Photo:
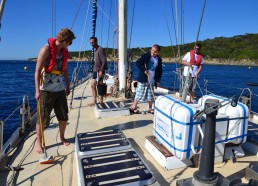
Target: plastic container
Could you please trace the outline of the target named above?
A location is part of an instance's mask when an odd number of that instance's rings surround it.
[[[182,160],[191,158],[194,155],[192,149],[197,145],[198,137],[197,128],[196,124],[200,124],[200,122],[193,119],[196,109],[190,105],[188,105],[173,98],[168,96],[159,96],[155,102],[155,113],[154,120],[153,133],[160,143],[164,146],[175,156],[179,159]]]
[[[205,101],[208,99],[217,99],[221,102],[222,101],[226,101],[221,104],[225,104],[228,103],[228,104],[218,110],[218,114],[225,115],[229,117],[228,121],[229,123],[227,134],[227,136],[224,142],[229,143],[240,144],[245,142],[247,138],[248,118],[249,114],[249,110],[247,106],[242,103],[238,102],[237,106],[236,107],[232,107],[230,103],[232,101],[227,98],[215,95],[205,95],[198,100],[198,104],[203,108],[204,108]]]

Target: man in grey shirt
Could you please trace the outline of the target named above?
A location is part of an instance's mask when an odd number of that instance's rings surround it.
[[[97,79],[100,79],[104,77],[105,71],[106,69],[107,71],[107,61],[105,53],[102,47],[98,45],[98,42],[96,37],[91,37],[90,39],[90,43],[91,45],[94,49],[94,61],[95,63],[93,69],[93,75],[91,83],[92,92],[92,96],[93,98],[92,102],[87,105],[92,106],[93,106],[96,104],[97,100],[97,92],[96,88],[98,81],[97,83]],[[104,102],[103,101],[103,95],[99,95],[100,97],[100,103]]]

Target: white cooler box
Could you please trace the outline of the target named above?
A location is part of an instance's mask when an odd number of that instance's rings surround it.
[[[238,144],[246,142],[247,136],[248,120],[249,110],[247,106],[242,103],[238,102],[237,106],[236,107],[232,107],[230,103],[223,107],[218,110],[218,114],[223,115],[225,115],[229,117],[228,119],[229,125],[227,133],[227,139],[225,139],[226,144],[227,143],[231,143]],[[220,101],[220,102],[226,100],[227,100],[227,98],[215,95],[205,95],[198,100],[198,104],[202,106],[203,109],[204,107],[205,101],[208,99],[216,99]],[[221,104],[223,104],[227,103],[227,101],[225,102]]]
[[[192,150],[198,143],[198,136],[199,132],[197,132],[197,125],[195,124],[200,124],[200,122],[193,119],[193,117],[196,111],[196,108],[179,101],[169,96],[159,96],[155,102],[155,113],[153,131],[154,136],[158,139],[160,143],[164,146],[176,157],[181,160],[190,159],[194,155]]]

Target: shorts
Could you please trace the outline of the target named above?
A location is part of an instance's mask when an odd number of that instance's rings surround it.
[[[67,101],[66,97],[65,90],[62,91],[58,92],[55,92],[41,91],[40,107],[41,111],[41,115],[43,126],[49,125],[50,121],[50,116],[53,108],[58,121],[68,121],[68,108]],[[40,124],[40,118],[39,109],[38,111],[37,124]]]
[[[93,72],[92,79],[97,79],[98,77],[98,76],[97,72]],[[104,77],[105,73],[102,73],[102,77]]]
[[[93,74],[92,79],[97,79],[97,72],[93,72]]]
[[[189,92],[195,92],[197,80],[195,77],[190,77],[188,83]],[[184,75],[184,84],[185,84],[187,76],[186,78]]]
[[[191,77],[189,81],[189,91],[194,92],[195,92],[196,87],[196,83],[197,79],[193,77]]]
[[[148,101],[154,101],[153,95],[152,94],[152,90],[154,90],[154,86],[152,85],[151,84],[152,89],[151,91],[150,84],[148,83],[141,83],[139,81],[137,86],[135,99],[139,101],[143,101],[142,102],[147,100]]]

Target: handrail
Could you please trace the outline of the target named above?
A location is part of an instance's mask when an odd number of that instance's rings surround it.
[[[252,90],[249,88],[244,88],[241,93],[239,97],[239,100],[241,98],[242,99],[241,102],[248,106],[249,110],[250,113],[252,106],[251,108],[252,104]],[[249,91],[249,97],[245,96],[243,96],[243,94],[246,90]],[[249,104],[248,102],[249,100]]]
[[[239,90],[243,90],[242,91],[239,97],[238,96],[238,101],[240,101],[246,105],[248,106],[249,110],[250,111],[251,111],[252,105],[252,99],[253,93],[251,89],[249,88],[245,88],[233,87],[235,88]],[[208,82],[210,82],[206,79],[204,79],[205,81],[205,85],[204,83],[206,95],[209,93],[213,93],[208,90]],[[243,96],[243,95],[245,91],[248,91],[249,92],[249,96]],[[232,87],[233,86],[226,86],[228,87]],[[224,86],[225,86],[227,85],[222,85]],[[219,84],[221,85],[223,84]],[[240,99],[241,97],[241,101]]]
[[[17,140],[18,139],[25,133],[25,128],[28,127],[31,120],[31,115],[29,101],[29,97],[25,95],[23,98],[23,102],[21,106],[20,104],[16,110],[3,122],[4,121],[0,121],[0,159],[4,156],[6,156],[13,148],[14,147]],[[6,121],[15,113],[18,109],[20,109],[21,121],[20,125],[13,133],[8,139],[4,144],[3,142],[3,137],[4,133],[3,130],[5,122]]]

